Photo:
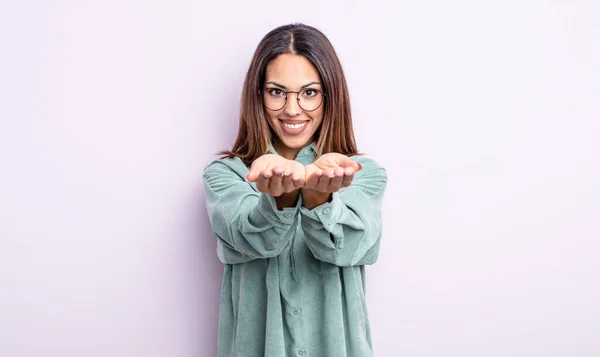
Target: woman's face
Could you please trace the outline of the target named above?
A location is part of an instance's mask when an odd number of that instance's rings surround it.
[[[322,102],[315,111],[305,111],[299,104],[297,95],[301,95],[300,102],[305,109],[312,109],[311,103],[318,95],[317,91],[310,91],[311,88],[323,92],[323,87],[317,69],[303,56],[287,54],[281,54],[268,64],[266,70],[265,86],[263,90],[263,100],[264,104],[276,102],[282,103],[286,91],[292,91],[297,92],[305,90],[302,94],[292,93],[287,93],[287,99],[283,108],[276,110],[265,109],[271,129],[276,133],[273,143],[274,148],[280,155],[293,160],[301,148],[305,147],[313,141],[314,135],[322,121],[325,106]],[[279,105],[271,104],[269,108],[278,109]]]

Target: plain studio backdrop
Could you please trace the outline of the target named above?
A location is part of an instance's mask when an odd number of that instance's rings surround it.
[[[384,165],[390,174],[384,206],[384,233],[379,261],[368,269],[368,304],[376,356],[600,357],[600,1],[398,1],[381,3],[364,0],[330,1],[66,1],[1,1],[0,14],[0,356],[186,357],[215,356],[222,267],[206,214],[201,173],[219,150],[230,148],[236,135],[241,85],[255,47],[268,30],[287,23],[303,22],[321,29],[333,42],[347,74],[359,149]]]

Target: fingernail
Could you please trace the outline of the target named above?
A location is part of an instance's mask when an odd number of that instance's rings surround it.
[[[291,174],[291,172],[284,172],[285,177],[286,176],[290,176]]]

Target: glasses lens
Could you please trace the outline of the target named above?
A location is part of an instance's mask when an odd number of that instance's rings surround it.
[[[264,101],[265,105],[268,109],[276,111],[281,109],[285,106],[286,102],[286,94],[283,90],[275,88],[267,88],[264,92]]]
[[[323,100],[323,96],[321,92],[315,89],[308,88],[303,90],[299,92],[298,98],[299,104],[302,109],[306,111],[313,111],[317,109],[321,104]]]

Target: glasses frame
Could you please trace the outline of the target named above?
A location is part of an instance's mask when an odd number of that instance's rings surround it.
[[[263,91],[259,90],[259,94],[267,93],[267,89],[277,89],[282,91],[285,95],[285,101],[281,108],[277,109],[272,109],[267,106],[263,97],[263,103],[268,110],[274,111],[278,111],[282,109],[287,105],[288,93],[294,93],[296,94],[298,104],[301,109],[306,112],[311,112],[315,111],[320,108],[325,101],[326,93],[319,89],[313,88],[305,88],[299,91],[285,91],[279,88],[265,88]],[[299,93],[308,90],[312,90],[318,92],[323,96],[321,102],[315,109],[309,110],[304,109],[300,103]]]

